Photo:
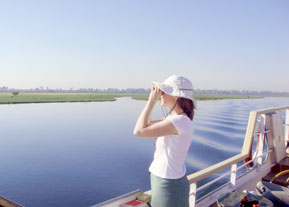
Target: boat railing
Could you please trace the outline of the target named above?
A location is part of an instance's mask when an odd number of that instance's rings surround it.
[[[232,165],[231,167],[231,171],[228,172],[223,174],[215,179],[203,185],[196,189],[196,191],[197,193],[216,183],[221,180],[228,176],[230,176],[230,183],[234,185],[234,183],[236,180],[237,172],[244,168],[247,168],[248,165],[252,163],[257,163],[257,159],[262,158],[265,156],[267,156],[269,151],[265,153],[264,156],[257,156],[255,157],[251,160],[247,162],[246,162],[238,167],[237,168],[237,164]],[[257,167],[259,165],[253,165],[253,167],[251,167],[247,170],[251,170]],[[192,192],[191,194],[193,194]]]
[[[238,186],[236,183],[237,177],[237,171],[249,164],[253,162],[255,163],[254,168],[257,168],[262,165],[263,157],[268,155],[271,151],[270,150],[265,153],[263,151],[264,142],[262,138],[266,135],[269,131],[265,129],[266,121],[266,115],[274,113],[278,111],[286,110],[285,133],[285,140],[289,141],[288,137],[289,131],[289,106],[275,108],[250,112],[250,114],[245,137],[241,153],[234,156],[223,161],[208,167],[204,169],[194,173],[187,176],[190,183],[190,206],[194,207],[199,205],[196,205],[197,192],[199,192],[205,188],[217,182],[225,177],[230,175],[229,188],[232,190]],[[256,134],[259,134],[261,137],[261,142],[258,147],[255,154],[251,161],[247,162],[242,165],[238,167],[238,163],[239,163],[249,157],[253,144]],[[231,170],[206,184],[198,188],[197,187],[198,182],[228,168],[231,168]],[[151,191],[147,191],[146,194],[151,194]],[[220,194],[225,192],[219,191],[219,195]],[[260,116],[260,120],[256,120],[259,118]]]

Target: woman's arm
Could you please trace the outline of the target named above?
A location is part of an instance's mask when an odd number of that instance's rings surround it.
[[[151,119],[152,110],[156,103],[159,99],[161,95],[161,90],[155,86],[153,86],[150,94],[149,99],[145,107],[139,117],[136,123],[134,130],[134,135],[142,137],[156,137],[163,136],[171,134],[178,134],[177,130],[173,124],[168,120],[165,120],[167,119],[152,122]]]
[[[147,126],[151,125],[151,115],[153,108],[155,104],[155,102],[150,100],[149,99],[145,106],[136,123],[134,130],[134,134],[137,136],[139,136],[140,131],[144,128],[149,127]]]
[[[170,135],[174,134],[175,135],[179,134],[176,128],[169,119],[165,119],[154,123],[146,127],[138,129],[137,131],[135,128],[134,135],[146,138],[154,138],[162,136]]]

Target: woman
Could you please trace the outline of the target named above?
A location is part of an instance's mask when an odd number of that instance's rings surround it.
[[[156,138],[156,149],[154,155],[154,159],[149,168],[151,175],[152,201],[151,202],[152,207],[189,207],[189,183],[186,176],[185,158],[191,143],[193,129],[192,122],[194,114],[195,102],[192,96],[193,94],[193,90],[191,82],[183,77],[174,75],[169,77],[164,83],[154,82],[151,91],[148,101],[137,121],[134,131],[135,136]],[[152,110],[159,98],[161,98],[161,106],[170,108],[170,110],[167,116],[161,120],[151,121]]]

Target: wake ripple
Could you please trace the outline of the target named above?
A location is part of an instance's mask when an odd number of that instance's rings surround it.
[[[242,147],[246,131],[249,114],[249,110],[245,102],[232,100],[222,101],[222,104],[217,104],[217,102],[211,102],[212,105],[208,106],[211,103],[205,102],[206,106],[203,111],[201,106],[199,110],[197,110],[194,122],[195,131],[194,132],[192,144],[188,153],[188,157],[186,161],[189,167],[189,172],[193,169],[202,169],[216,163],[220,162],[241,152]]]

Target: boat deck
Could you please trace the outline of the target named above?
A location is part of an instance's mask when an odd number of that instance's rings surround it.
[[[282,161],[278,163],[274,166],[272,167],[271,172],[261,179],[264,181],[269,182],[279,173],[285,170],[289,170],[289,159],[288,154]],[[275,179],[273,183],[283,186],[286,186],[286,181],[287,181],[289,177],[289,173],[281,175]]]

